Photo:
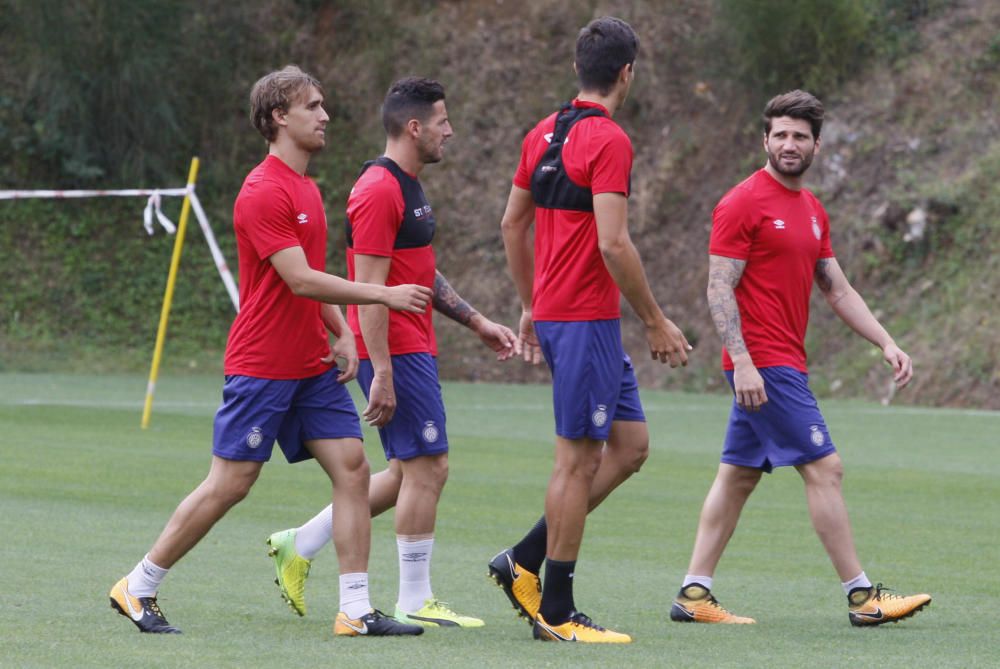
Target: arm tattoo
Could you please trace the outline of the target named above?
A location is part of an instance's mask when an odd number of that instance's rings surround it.
[[[739,282],[746,264],[745,261],[715,256],[710,258],[709,278],[707,294],[710,312],[719,335],[730,356],[746,353],[747,349],[742,334],[739,310],[733,290]]]
[[[434,309],[449,318],[468,327],[473,317],[479,313],[474,309],[454,290],[446,279],[440,272],[436,270],[432,302]]]
[[[829,272],[830,258],[822,258],[817,261],[814,272],[814,280],[823,293],[829,293],[833,285],[833,280]]]

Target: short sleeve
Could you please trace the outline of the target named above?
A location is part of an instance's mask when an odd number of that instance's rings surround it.
[[[615,125],[608,122],[605,128],[594,135],[592,140],[596,143],[593,159],[590,165],[590,190],[594,195],[602,193],[620,193],[626,196],[630,195],[630,177],[633,160],[633,148],[628,136]]]
[[[742,189],[737,188],[726,195],[717,205],[713,212],[712,230],[710,235],[709,254],[743,260],[748,259],[753,236],[752,213],[752,206],[749,198]]]
[[[536,128],[527,134],[522,142],[522,146],[520,160],[513,179],[513,184],[518,187],[530,191],[532,174],[534,169],[534,164],[531,164],[530,156],[533,152],[531,150],[537,140],[538,129]]]
[[[829,217],[825,209],[817,199],[817,205],[821,213],[821,234],[819,258],[825,258],[834,257],[830,233]]]
[[[294,208],[289,193],[277,183],[265,180],[255,184],[241,195],[237,203],[238,210],[234,219],[240,222],[240,231],[250,243],[260,259],[265,259],[283,249],[302,245],[296,233]]]
[[[404,203],[401,189],[397,180],[382,167],[373,166],[359,179],[348,200],[347,215],[351,224],[352,246],[355,253],[387,257],[391,256],[399,228],[402,222]]]

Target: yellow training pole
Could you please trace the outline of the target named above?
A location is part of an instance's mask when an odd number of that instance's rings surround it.
[[[174,289],[184,240],[187,222],[191,208],[190,198],[187,194],[183,201],[182,208],[176,233],[172,256],[162,307],[146,394],[144,408],[140,427],[145,430],[149,426],[153,397],[158,376],[159,365],[161,360]],[[191,162],[187,185],[189,192],[194,188],[199,167],[199,159],[195,156]]]

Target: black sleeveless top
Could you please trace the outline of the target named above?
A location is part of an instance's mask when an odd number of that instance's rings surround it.
[[[436,224],[432,209],[418,180],[408,174],[393,161],[385,156],[380,156],[374,160],[365,162],[360,173],[359,177],[373,165],[381,166],[391,173],[400,185],[404,202],[403,218],[394,243],[394,249],[412,249],[430,245],[434,236]],[[348,248],[353,248],[352,225],[348,217],[346,221],[346,239]]]
[[[603,110],[592,108],[578,108],[567,102],[558,112],[550,143],[533,171],[531,179],[531,192],[536,205],[543,208],[593,212],[593,196],[590,189],[579,186],[571,181],[566,173],[562,160],[562,149],[569,131],[575,124],[585,118],[596,116],[606,116]]]

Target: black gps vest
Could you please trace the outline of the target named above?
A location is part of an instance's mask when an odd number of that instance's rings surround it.
[[[593,196],[590,189],[579,186],[571,181],[566,172],[562,160],[562,149],[569,130],[582,119],[594,116],[606,116],[605,111],[595,108],[578,108],[568,103],[561,108],[556,117],[555,125],[549,145],[533,171],[531,179],[531,192],[536,205],[542,208],[593,212]]]
[[[400,185],[404,203],[404,209],[402,221],[397,233],[393,248],[398,249],[418,248],[430,245],[434,236],[436,224],[432,209],[425,196],[419,181],[406,173],[392,160],[383,155],[374,160],[365,162],[359,175],[359,179],[373,164],[382,167],[389,171]],[[348,248],[353,248],[352,225],[348,216],[346,223],[346,240]]]

